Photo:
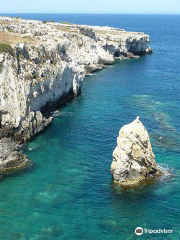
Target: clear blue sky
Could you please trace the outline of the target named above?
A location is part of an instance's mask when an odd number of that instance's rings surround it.
[[[59,13],[180,13],[180,0],[0,0],[0,13]]]

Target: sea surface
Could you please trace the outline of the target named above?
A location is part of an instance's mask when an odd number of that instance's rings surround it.
[[[64,21],[80,24],[103,25],[117,27],[133,31],[142,31],[150,35],[151,45],[155,53],[132,60],[117,61],[114,65],[86,78],[83,84],[82,95],[68,104],[56,114],[52,125],[25,146],[25,152],[35,164],[31,170],[6,178],[0,182],[0,239],[7,240],[110,240],[157,239],[180,239],[180,102],[180,15],[111,15],[55,14],[13,14],[28,19]],[[135,189],[121,189],[114,185],[110,173],[110,167],[112,160],[112,154],[120,128],[125,124],[134,120],[138,115],[149,132],[157,163],[162,167],[165,173],[163,177],[159,179],[152,184]],[[144,234],[137,237],[134,232],[136,227],[151,229],[174,229],[174,234]]]

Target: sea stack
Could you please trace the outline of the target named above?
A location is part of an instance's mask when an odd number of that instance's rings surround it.
[[[133,122],[129,124],[122,127],[119,133],[117,140],[117,146],[113,153],[113,161],[111,165],[111,174],[113,175],[114,181],[122,186],[129,186],[138,184],[149,176],[156,175],[156,176],[161,173],[157,166],[157,164],[155,160],[155,156],[152,149],[148,133],[138,116]]]

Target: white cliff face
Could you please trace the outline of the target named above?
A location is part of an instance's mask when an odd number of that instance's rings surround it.
[[[150,175],[156,175],[161,174],[157,167],[155,160],[155,156],[152,149],[148,133],[147,131],[139,119],[139,116],[133,122],[129,124],[122,127],[119,133],[117,140],[117,146],[113,153],[113,161],[111,167],[111,172],[113,176],[115,183],[118,183],[123,186],[133,185],[138,183],[145,178]]]
[[[0,51],[0,129],[1,137],[12,137],[16,140],[23,141],[30,138],[52,122],[52,117],[49,116],[50,109],[62,102],[66,98],[76,96],[80,93],[82,82],[86,74],[102,68],[106,65],[113,64],[116,57],[128,57],[129,52],[131,52],[131,58],[135,54],[145,54],[149,48],[147,46],[149,37],[143,33],[137,33],[127,32],[123,30],[106,27],[78,26],[79,25],[65,25],[58,23],[43,23],[39,21],[28,20],[0,17],[0,40],[11,45],[14,53]]]

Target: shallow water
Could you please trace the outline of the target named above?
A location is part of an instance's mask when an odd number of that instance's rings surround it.
[[[82,95],[75,99],[57,114],[51,126],[26,145],[25,153],[34,161],[34,166],[31,171],[12,176],[0,182],[0,235],[3,240],[19,239],[44,240],[58,239],[79,240],[160,239],[180,239],[180,138],[179,134],[180,124],[180,73],[179,66],[180,16],[136,15],[115,15],[103,16],[93,15],[89,16],[83,15],[23,15],[27,18],[38,18],[43,20],[52,19],[86,24],[109,25],[136,31],[144,31],[150,34],[154,53],[134,60],[117,61],[114,66],[87,77],[83,85]],[[123,190],[114,186],[109,170],[112,159],[112,152],[116,145],[116,139],[121,126],[135,119],[138,114],[149,132],[158,164],[165,169],[166,175],[151,185],[132,190],[132,189]],[[169,235],[160,234],[152,235],[144,234],[138,238],[133,231],[139,226],[150,229],[173,229],[175,234]]]

